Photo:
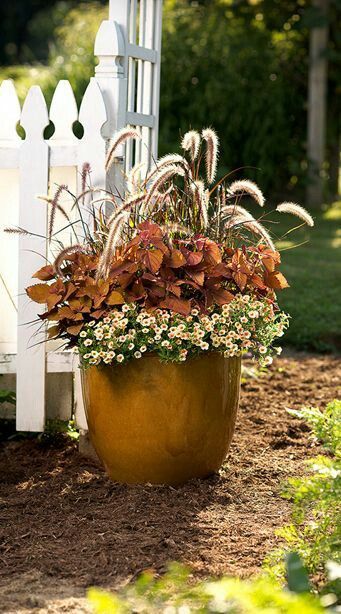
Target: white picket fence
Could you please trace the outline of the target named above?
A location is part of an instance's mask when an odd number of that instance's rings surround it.
[[[76,356],[72,353],[59,350],[57,345],[40,343],[42,330],[37,334],[37,305],[29,301],[23,289],[33,282],[31,274],[41,267],[52,253],[45,238],[48,224],[48,207],[36,197],[55,190],[55,184],[66,184],[73,193],[81,191],[81,170],[85,161],[91,165],[91,185],[104,187],[107,182],[122,189],[124,172],[137,162],[142,161],[150,164],[152,159],[157,157],[161,35],[162,23],[162,0],[109,0],[109,19],[102,22],[96,38],[94,52],[98,59],[94,77],[90,81],[78,110],[70,82],[63,80],[58,83],[49,110],[39,86],[31,86],[21,110],[14,84],[10,81],[4,81],[0,88],[0,374],[16,374],[16,413],[17,429],[27,431],[43,431],[46,417],[46,390],[48,374],[74,374],[74,394],[75,406],[66,409],[70,416],[75,411],[80,428],[87,428],[83,412]],[[145,145],[119,152],[110,177],[106,177],[104,169],[105,152],[115,132],[126,125],[140,126]],[[31,231],[42,237],[16,236],[4,233],[3,229],[9,226],[17,226]],[[74,135],[73,125],[78,119],[85,132],[80,140]],[[50,121],[54,126],[54,133],[48,140],[44,138],[44,131]],[[60,236],[68,241],[63,221],[60,217],[56,221],[60,230]],[[18,122],[25,132],[25,138],[21,139],[17,132]],[[71,211],[71,201],[62,204]],[[59,417],[66,418],[64,408]]]

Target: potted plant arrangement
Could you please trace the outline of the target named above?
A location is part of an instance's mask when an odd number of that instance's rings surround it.
[[[27,288],[27,294],[34,301],[47,304],[47,311],[38,317],[49,323],[48,338],[61,340],[67,348],[76,348],[79,353],[85,405],[91,440],[110,477],[121,482],[180,484],[191,478],[208,476],[219,469],[227,453],[233,433],[239,399],[241,356],[250,352],[263,366],[272,363],[273,341],[282,336],[289,319],[277,306],[276,292],[289,285],[279,269],[280,257],[266,228],[240,204],[242,196],[251,197],[263,208],[264,198],[258,186],[249,180],[238,180],[226,185],[224,179],[215,183],[218,154],[218,137],[209,127],[200,133],[190,130],[182,139],[183,154],[168,155],[158,160],[150,171],[138,164],[126,175],[126,195],[104,191],[98,196],[98,189],[89,187],[75,199],[84,236],[74,244],[61,250],[53,262],[32,275],[41,282]],[[126,128],[118,133],[107,154],[107,169],[113,163],[117,149],[128,139],[140,139],[137,130]],[[282,203],[276,210],[295,214],[311,226],[314,221],[303,208],[292,203]],[[58,208],[68,217],[58,201],[63,185],[49,202],[51,206],[49,237],[53,239],[53,217]],[[85,194],[90,194],[91,223],[86,223],[82,206]],[[104,206],[109,200],[112,212],[106,214]]]

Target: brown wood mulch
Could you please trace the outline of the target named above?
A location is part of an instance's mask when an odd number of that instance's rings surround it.
[[[274,531],[290,519],[290,504],[280,497],[280,489],[287,478],[302,472],[305,460],[318,452],[318,445],[311,440],[307,426],[288,414],[285,409],[309,405],[322,406],[340,394],[341,360],[331,356],[294,355],[278,359],[267,374],[257,379],[248,378],[243,385],[238,422],[232,448],[220,474],[203,481],[193,481],[182,487],[125,486],[110,482],[96,464],[80,456],[74,443],[67,438],[54,444],[28,440],[6,442],[0,452],[0,545],[0,612],[86,612],[85,589],[91,585],[115,587],[136,577],[143,569],[152,568],[159,573],[164,571],[169,561],[181,561],[191,566],[197,575],[235,574],[244,577],[257,572],[266,554],[279,542]]]

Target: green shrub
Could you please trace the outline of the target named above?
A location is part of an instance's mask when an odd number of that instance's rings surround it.
[[[8,390],[0,390],[0,404],[5,403],[15,404],[16,400],[16,397],[15,392]]]
[[[113,595],[99,589],[89,589],[88,598],[96,614],[125,614],[134,612],[176,614],[189,614],[193,612],[208,613],[259,614],[317,614],[325,611],[319,599],[308,593],[296,594],[291,591],[284,589],[277,583],[265,577],[261,577],[247,581],[226,577],[217,580],[200,582],[195,584],[191,584],[189,571],[179,565],[173,564],[165,575],[160,579],[155,579],[152,574],[144,573],[134,584],[127,587],[121,592]]]
[[[327,405],[325,412],[313,408],[296,411],[290,410],[291,414],[306,420],[311,427],[313,435],[318,438],[331,453],[331,456],[319,456],[308,461],[309,474],[302,477],[289,479],[283,495],[293,502],[292,522],[279,530],[278,534],[285,542],[284,547],[270,554],[266,561],[266,568],[275,576],[282,577],[284,572],[283,563],[283,557],[286,552],[294,550],[298,552],[308,569],[310,573],[324,572],[326,563],[330,560],[341,563],[341,433],[340,429],[341,401],[335,400]]]

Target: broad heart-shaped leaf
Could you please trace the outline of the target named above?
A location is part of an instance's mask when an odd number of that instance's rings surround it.
[[[158,249],[148,249],[143,251],[143,256],[142,254],[143,261],[146,267],[153,273],[157,273],[159,270],[162,263],[163,257],[163,252]]]
[[[165,296],[166,292],[165,283],[164,285],[160,279],[160,283],[155,283],[148,287],[147,290],[148,296],[153,299],[163,299]]]
[[[230,270],[227,265],[223,262],[222,262],[212,267],[207,271],[207,275],[210,277],[224,277],[230,279],[232,275]]]
[[[214,287],[212,287],[209,291],[215,303],[219,305],[223,305],[229,303],[235,298],[233,294],[227,290],[218,286]]]
[[[38,279],[42,281],[49,281],[55,278],[55,271],[53,266],[51,265],[46,265],[37,271],[32,277]]]
[[[73,336],[77,336],[81,330],[83,326],[83,323],[79,323],[81,324],[72,325],[68,327],[66,329],[69,334]]]
[[[245,286],[246,286],[247,280],[248,278],[246,274],[240,271],[236,271],[238,272],[233,273],[233,278],[240,290],[244,290]]]
[[[263,258],[271,258],[278,266],[281,262],[281,257],[279,252],[269,249],[266,245],[262,244],[257,247],[257,252],[261,254]]]
[[[129,300],[137,301],[145,297],[146,295],[146,290],[140,278],[134,282],[134,283],[127,294],[129,294]]]
[[[191,308],[191,302],[188,300],[182,299],[172,296],[167,296],[164,300],[160,302],[159,306],[162,308],[168,309],[174,312],[179,313],[186,316],[190,314]]]
[[[63,298],[62,295],[54,294],[49,294],[46,301],[48,309],[50,310],[54,308],[61,300]]]
[[[167,284],[167,291],[168,291],[172,293],[177,297],[179,298],[181,295],[181,289],[179,283],[169,282]]]
[[[134,275],[133,273],[123,273],[118,276],[118,281],[119,285],[122,290],[125,290],[133,280],[135,276]]]
[[[60,308],[58,312],[60,320],[61,319],[67,319],[77,321],[81,321],[83,320],[83,316],[81,313],[77,313],[73,311],[72,310],[69,306],[64,306]]]
[[[251,281],[254,286],[260,289],[265,289],[266,287],[264,281],[258,274],[254,273],[251,278]]]
[[[232,257],[232,267],[234,271],[240,271],[245,274],[250,274],[251,271],[249,265],[247,261],[244,253],[239,249],[237,249]]]
[[[54,321],[58,321],[60,318],[59,319],[58,309],[54,308],[56,309],[49,310],[43,313],[44,314],[39,314],[39,318],[42,320]]]
[[[180,267],[186,263],[186,259],[184,255],[182,254],[180,250],[176,249],[172,249],[172,250],[169,257],[165,258],[164,264],[168,267],[174,268],[178,268]]]
[[[266,271],[264,280],[267,286],[273,289],[277,289],[278,290],[283,289],[289,287],[289,285],[286,279],[282,273],[278,271],[273,271],[275,272],[267,272]]]
[[[113,290],[108,296],[105,301],[107,305],[117,305],[124,304],[125,300],[122,294],[122,293],[117,290]]]
[[[114,278],[113,279],[117,278],[120,274],[125,273],[132,273],[136,272],[138,268],[138,264],[127,259],[123,260],[113,264],[110,271],[110,278]]]
[[[46,303],[47,301],[47,297],[49,296],[50,292],[50,286],[47,284],[35,284],[37,285],[28,286],[30,287],[26,288],[26,292],[30,299],[38,303]]]
[[[263,258],[262,261],[264,266],[268,272],[272,272],[275,271],[276,265],[275,261],[271,258]]]
[[[64,294],[65,290],[65,288],[64,284],[61,279],[57,279],[55,282],[50,285],[50,293],[59,294]]]
[[[88,297],[80,297],[82,298],[77,298],[69,300],[69,305],[73,311],[84,313],[89,313],[91,309],[92,303],[91,299]]]
[[[91,313],[91,317],[97,319],[101,318],[106,312],[106,310],[104,309],[98,309],[100,310],[95,310],[95,311]]]
[[[48,328],[48,339],[52,339],[56,337],[57,337],[60,332],[60,327],[59,325],[55,325]]]
[[[64,297],[63,298],[64,301],[66,301],[75,293],[77,289],[72,282],[67,282],[65,285],[66,293]]]
[[[205,275],[203,271],[199,271],[191,270],[190,268],[185,270],[188,276],[200,286],[203,286],[205,279]]]
[[[220,263],[222,260],[222,256],[221,251],[219,247],[214,241],[207,239],[206,238],[204,245],[204,257],[206,262],[213,265]]]
[[[189,266],[195,266],[199,264],[203,259],[203,252],[201,251],[197,251],[193,252],[182,246],[181,251],[184,256],[186,260],[186,265]]]
[[[102,296],[106,296],[108,294],[109,290],[109,282],[105,280],[99,280],[97,284],[98,291]]]
[[[90,284],[83,287],[79,288],[76,293],[77,297],[81,297],[86,296],[93,298],[97,295],[98,292],[97,285],[94,285]],[[86,283],[88,284],[90,282],[90,278]]]
[[[149,221],[145,221],[139,225],[139,235],[138,235],[143,241],[147,242],[151,240],[153,238],[157,238],[162,239],[163,234],[161,229],[158,225],[154,223]]]

